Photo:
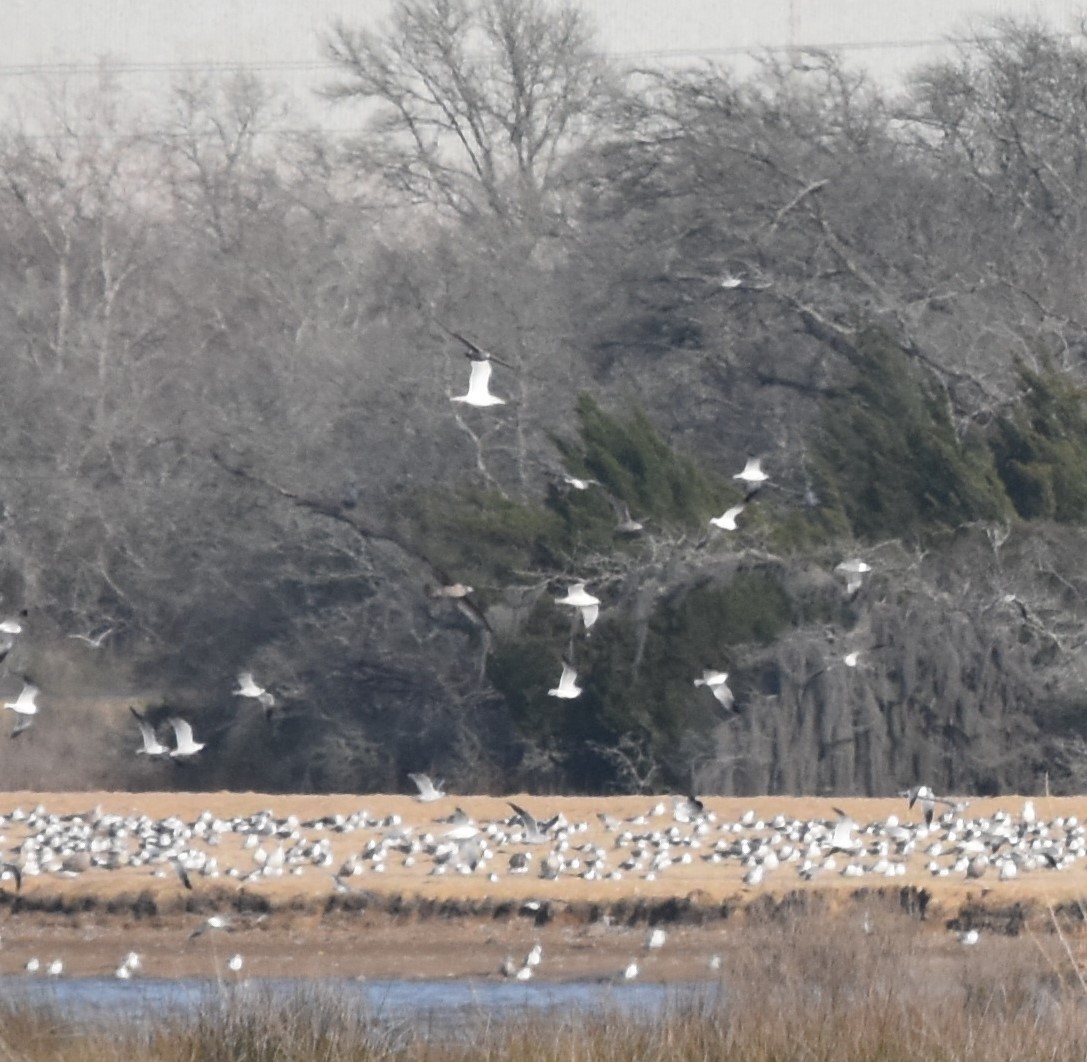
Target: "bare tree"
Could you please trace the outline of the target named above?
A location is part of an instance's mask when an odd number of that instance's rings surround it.
[[[432,202],[462,218],[490,217],[539,228],[554,213],[562,198],[566,156],[586,139],[606,94],[607,70],[594,51],[593,37],[584,14],[574,4],[531,0],[394,0],[390,24],[382,34],[337,23],[327,41],[327,52],[345,75],[326,89],[329,98],[377,105],[362,151],[364,160],[393,188],[413,201]]]

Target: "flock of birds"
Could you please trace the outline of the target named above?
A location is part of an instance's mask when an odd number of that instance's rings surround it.
[[[408,822],[402,814],[372,815],[365,810],[306,819],[264,811],[227,817],[207,809],[192,819],[105,812],[59,815],[40,807],[0,814],[0,837],[8,860],[0,865],[0,887],[24,889],[28,881],[49,877],[85,880],[88,875],[121,874],[137,885],[147,875],[173,880],[185,891],[228,882],[251,889],[288,875],[308,880],[300,889],[312,895],[318,883],[332,896],[403,889],[410,880],[425,897],[427,881],[449,875],[477,876],[493,884],[523,878],[521,910],[538,911],[553,893],[547,883],[562,880],[648,882],[671,878],[676,895],[695,887],[750,892],[772,884],[790,890],[799,881],[850,879],[873,889],[883,882],[940,880],[1006,882],[1028,874],[1065,874],[1087,857],[1087,828],[1072,816],[1044,820],[1028,800],[1017,815],[1004,810],[968,818],[969,803],[939,796],[923,785],[901,794],[920,817],[911,822],[894,815],[861,824],[837,808],[833,818],[802,818],[781,813],[764,820],[751,809],[737,816],[720,816],[695,796],[673,796],[624,819],[602,812],[587,820],[569,821],[562,812],[543,818],[512,802],[507,816],[476,818],[457,806],[444,815]],[[415,775],[419,805],[430,806],[449,797],[426,775]],[[500,972],[522,980],[533,976],[542,954],[535,950],[520,964],[510,958]],[[233,914],[213,915],[194,928],[189,938],[236,927]],[[651,952],[665,945],[666,933],[655,930],[646,943]],[[139,963],[125,961],[116,974],[124,979],[138,973]],[[968,929],[962,943],[976,943],[976,933]]]
[[[512,369],[511,365],[463,335],[438,322],[443,331],[460,343],[471,365],[468,388],[464,395],[450,396],[451,401],[481,408],[505,405],[507,401],[490,392],[493,363]],[[732,476],[743,489],[743,499],[709,521],[712,528],[728,532],[739,531],[739,519],[755,497],[771,481],[758,456],[749,456],[743,469]],[[601,600],[589,591],[587,581],[571,582],[564,597],[555,599],[558,605],[570,608],[579,616],[585,633],[590,630],[600,614]],[[568,653],[561,663],[561,673],[557,684],[546,692],[551,696],[562,699],[575,699],[585,690],[579,684],[572,639]],[[728,673],[708,666],[700,677],[693,680],[694,686],[707,688],[726,712],[733,707],[736,698],[728,685]],[[834,571],[846,581],[845,593],[850,599],[858,592],[871,566],[861,558],[850,558],[839,563]],[[645,528],[642,522],[632,518],[628,507],[608,495],[620,515],[616,530],[620,534],[637,534]],[[565,488],[574,491],[586,491],[602,485],[596,480],[564,473],[561,480]],[[435,592],[433,596],[450,596],[464,602],[473,589],[460,583],[452,583]],[[861,653],[857,650],[844,655],[843,661],[848,668],[857,667]],[[473,611],[478,622],[486,622],[477,609]]]

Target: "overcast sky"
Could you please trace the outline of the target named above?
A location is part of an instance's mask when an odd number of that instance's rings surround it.
[[[90,64],[103,58],[144,68],[122,74],[133,93],[152,92],[170,84],[178,66],[239,63],[256,66],[264,77],[281,83],[310,109],[310,88],[326,78],[318,37],[338,17],[355,24],[379,24],[388,9],[388,0],[0,0],[0,89],[7,98],[30,90],[57,65]],[[692,58],[703,55],[721,62],[744,62],[734,53],[766,47],[842,45],[848,60],[892,81],[920,60],[939,54],[939,47],[922,44],[965,32],[984,19],[1000,15],[1041,18],[1058,29],[1072,29],[1085,3],[1066,0],[895,0],[894,5],[873,0],[581,0],[595,20],[604,51],[629,59]],[[89,76],[68,71],[69,78]],[[340,110],[329,121],[336,126]]]

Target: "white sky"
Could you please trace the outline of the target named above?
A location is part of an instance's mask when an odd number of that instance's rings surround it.
[[[0,100],[40,92],[41,78],[60,75],[39,68],[70,64],[88,65],[104,58],[144,68],[122,74],[132,93],[153,93],[172,82],[179,66],[238,63],[256,66],[264,78],[284,85],[309,114],[321,114],[331,126],[351,124],[347,111],[322,111],[327,105],[313,103],[310,88],[326,79],[318,36],[337,17],[354,24],[377,24],[388,10],[388,0],[0,0]],[[610,53],[648,63],[668,52],[689,60],[701,55],[728,63],[734,50],[811,45],[855,45],[844,52],[848,60],[892,81],[917,62],[938,55],[941,49],[916,44],[963,33],[980,20],[997,15],[1040,18],[1058,29],[1072,29],[1087,0],[895,0],[894,4],[873,0],[580,0],[596,22],[603,48]],[[85,70],[68,78],[89,77]]]

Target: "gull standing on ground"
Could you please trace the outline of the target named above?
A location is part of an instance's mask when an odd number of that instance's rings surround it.
[[[169,754],[176,759],[191,757],[200,751],[205,747],[204,743],[195,742],[191,724],[180,717],[171,717],[169,721],[175,732],[176,746]]]
[[[597,620],[599,613],[600,600],[586,591],[586,582],[580,581],[569,585],[565,598],[556,598],[556,604],[577,608],[580,612],[587,632]]]
[[[446,796],[443,787],[444,782],[433,783],[431,779],[427,774],[419,773],[409,773],[408,777],[416,786],[418,790],[417,801],[424,803],[431,802],[441,799]]]
[[[557,687],[548,690],[548,695],[563,699],[572,699],[578,697],[582,692],[582,688],[576,684],[577,672],[570,663],[564,660],[562,664],[562,672]]]
[[[710,519],[710,524],[720,529],[730,531],[734,531],[738,530],[737,518],[745,509],[745,504],[738,504],[726,510],[720,517],[715,517]]]
[[[702,678],[693,680],[693,685],[708,687],[718,701],[726,710],[732,707],[734,700],[734,696],[727,683],[729,673],[708,668],[703,670]]]
[[[150,757],[166,756],[170,753],[170,748],[158,740],[154,729],[134,707],[130,706],[130,711],[136,720],[140,730],[143,744],[142,748],[136,750],[136,754],[144,754]]]
[[[732,477],[743,482],[745,490],[745,502],[755,495],[765,484],[769,479],[769,475],[762,470],[760,457],[749,457],[743,470]]]

